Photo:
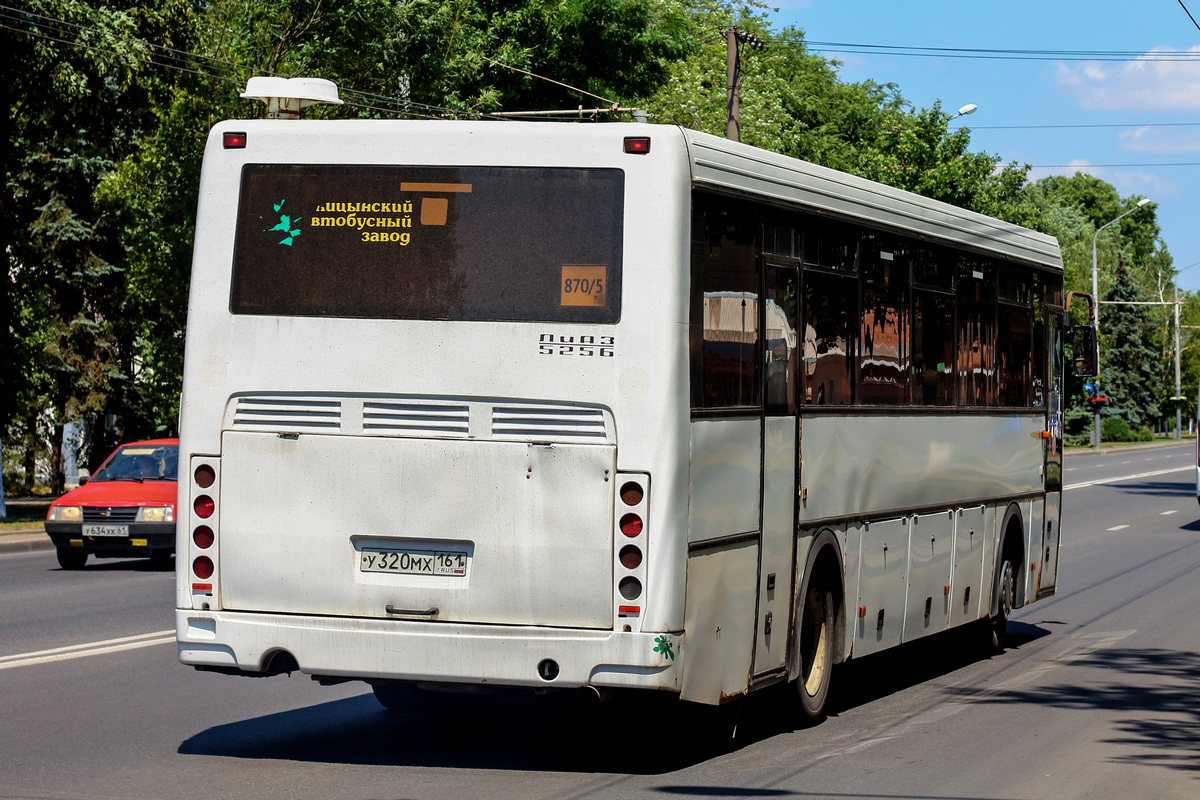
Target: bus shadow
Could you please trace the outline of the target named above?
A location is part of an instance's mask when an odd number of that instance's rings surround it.
[[[1044,709],[1118,712],[1121,716],[1111,721],[1112,729],[1103,742],[1120,746],[1120,754],[1109,756],[1109,762],[1126,765],[1159,766],[1196,773],[1200,771],[1200,712],[1194,699],[1200,692],[1200,653],[1163,649],[1124,649],[1100,650],[1072,662],[1072,667],[1094,668],[1104,679],[1086,683],[1062,683],[1034,688],[963,692],[963,701],[978,704],[1005,704],[1022,703]]]
[[[179,754],[369,766],[639,774],[663,774],[692,766],[730,750],[732,739],[721,735],[722,722],[730,718],[729,713],[703,714],[698,725],[686,705],[665,697],[644,697],[635,702],[615,701],[598,706],[550,702],[530,694],[469,697],[469,703],[453,695],[435,696],[426,708],[408,714],[385,711],[369,692],[359,696],[209,728],[187,739],[178,747]],[[639,745],[650,730],[671,736],[671,752]]]
[[[466,696],[432,694],[424,707],[400,714],[383,710],[370,693],[211,728],[186,739],[178,749],[179,754],[375,766],[406,766],[661,775],[683,769],[765,740],[801,729],[788,685],[777,685],[720,708],[695,706],[656,692],[621,696],[599,706],[522,693]],[[831,717],[986,659],[978,630],[950,632],[837,667],[828,708]],[[1014,648],[1048,634],[1043,628],[1011,621],[1008,647]],[[636,745],[650,731],[671,737],[670,751]]]

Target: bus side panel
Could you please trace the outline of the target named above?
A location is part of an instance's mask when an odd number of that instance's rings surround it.
[[[759,531],[759,508],[761,452],[761,421],[755,418],[738,420],[702,420],[691,423],[691,484],[689,510],[689,542],[705,541]]]
[[[685,609],[686,636],[681,695],[683,699],[708,704],[718,704],[747,691],[752,663],[758,556],[758,542],[744,542],[711,548],[689,556]]]
[[[862,536],[858,606],[865,608],[865,613],[857,617],[854,633],[854,656],[859,657],[900,644],[902,634],[906,601],[909,531],[909,522],[906,518],[872,523],[864,527]]]
[[[900,513],[912,507],[939,506],[949,509],[1042,488],[1042,438],[1044,417],[1035,415],[955,416],[923,415],[815,416],[805,417],[801,484],[808,496],[801,508],[802,522],[853,515]]]
[[[987,610],[983,603],[989,592],[983,581],[984,571],[984,560],[989,549],[988,509],[983,506],[961,509],[956,513],[955,550],[951,596],[951,626],[965,624],[980,618]]]
[[[903,639],[907,641],[948,629],[950,616],[950,587],[954,538],[953,512],[938,513],[913,517],[910,532],[908,588]]]

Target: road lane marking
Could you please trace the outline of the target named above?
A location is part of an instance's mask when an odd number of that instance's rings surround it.
[[[1197,468],[1191,465],[1186,466],[1170,468],[1132,475],[1122,476],[1107,478],[1064,486],[1063,491],[1103,484],[1133,480],[1180,472],[1189,471]]]
[[[89,643],[0,657],[0,670],[87,657],[175,642],[175,630],[165,630],[156,632]]]
[[[1177,513],[1178,510],[1168,510],[1166,511],[1160,512],[1160,515],[1164,516],[1171,515]]]
[[[1125,529],[1131,526],[1124,524],[1116,526],[1105,529],[1108,531],[1117,531]]]

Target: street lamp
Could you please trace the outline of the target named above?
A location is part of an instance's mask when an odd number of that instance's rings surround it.
[[[1092,259],[1092,292],[1095,304],[1095,330],[1099,342],[1100,324],[1099,316],[1100,300],[1098,289],[1097,246],[1097,239],[1100,232],[1141,208],[1150,202],[1149,198],[1142,198],[1134,207],[1098,228],[1093,236]],[[1093,437],[1094,445],[1098,450],[1101,445],[1101,438],[1099,405],[1094,403],[1094,424]],[[1099,359],[1097,356],[1097,377],[1096,384],[1098,387]]]
[[[978,106],[974,104],[967,104],[958,109],[957,113],[949,117],[948,122],[958,117],[968,115],[974,113],[978,108]]]

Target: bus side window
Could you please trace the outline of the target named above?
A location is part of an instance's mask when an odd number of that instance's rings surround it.
[[[693,305],[693,314],[699,314],[699,369],[700,392],[693,399],[693,405],[700,408],[756,407],[761,405],[760,356],[757,234],[760,226],[744,203],[720,198],[697,195],[698,214],[694,216],[693,226],[703,226],[703,233],[694,244],[693,258],[700,260],[699,269],[692,270],[701,280],[700,306]]]

